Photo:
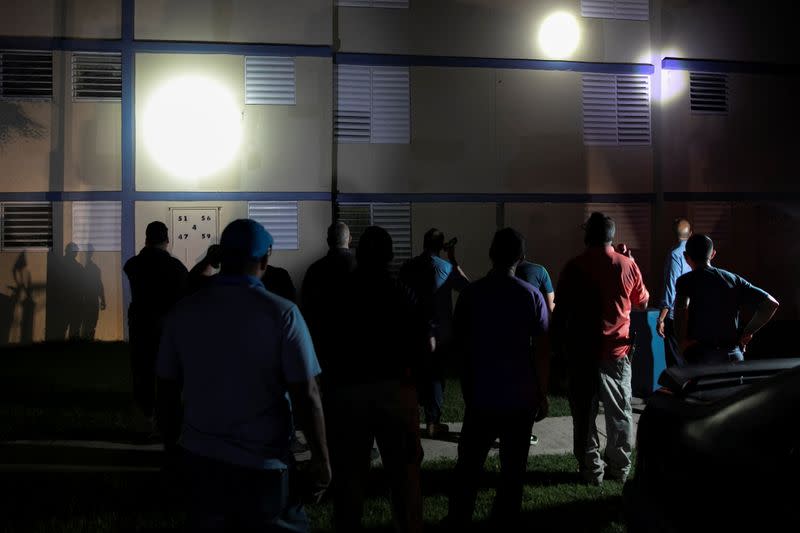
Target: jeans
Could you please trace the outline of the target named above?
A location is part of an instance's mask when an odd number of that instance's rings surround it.
[[[200,456],[184,451],[182,459],[189,505],[187,531],[247,531],[304,533],[309,531],[309,521],[301,503],[290,488],[290,483],[294,478],[290,470],[261,470],[242,467]]]
[[[449,520],[454,531],[464,529],[470,523],[475,507],[479,480],[488,454],[496,438],[500,438],[500,452],[501,474],[492,513],[492,518],[511,527],[518,521],[521,511],[524,475],[526,471],[531,432],[535,416],[535,409],[480,409],[467,406],[458,447],[458,458],[454,474],[454,483],[449,503]]]
[[[583,363],[570,366],[570,392],[569,397],[573,420],[574,453],[582,475],[586,481],[599,482],[604,478],[625,479],[630,469],[632,444],[633,420],[631,401],[631,366],[629,358],[627,356],[614,360],[602,360],[594,365]],[[606,449],[601,460],[599,436],[596,425],[599,401],[603,402],[606,423],[607,439]]]
[[[743,353],[739,347],[728,348],[708,347],[697,344],[687,349],[684,354],[687,364],[694,365],[701,365],[724,364],[735,362],[743,361],[744,358]]]

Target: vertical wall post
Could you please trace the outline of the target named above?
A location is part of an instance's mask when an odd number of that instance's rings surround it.
[[[122,264],[135,254],[135,104],[134,86],[135,74],[134,25],[135,0],[122,0],[122,48],[121,58],[122,78],[121,109],[122,140],[121,199],[121,256]],[[129,284],[125,275],[121,272],[122,277],[124,337],[128,339],[127,320],[128,308],[131,298]]]

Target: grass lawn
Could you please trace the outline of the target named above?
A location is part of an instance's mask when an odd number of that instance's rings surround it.
[[[158,473],[128,473],[106,474],[4,473],[0,478],[5,510],[0,517],[0,530],[15,531],[52,532],[170,530],[180,529],[185,519],[179,497],[181,489]],[[601,488],[577,484],[573,458],[566,456],[531,457],[529,464],[523,506],[526,530],[541,532],[601,532],[624,531],[620,483],[607,482]],[[453,467],[453,461],[439,461],[424,464],[423,471],[424,514],[430,532],[439,530],[437,525],[447,512],[447,495]],[[365,525],[372,531],[388,531],[391,518],[387,487],[381,482],[382,477],[378,471],[371,477],[364,517]],[[489,459],[479,495],[475,519],[479,530],[489,531],[488,519],[498,474],[497,459]],[[308,508],[314,531],[332,531],[332,506],[328,500]]]

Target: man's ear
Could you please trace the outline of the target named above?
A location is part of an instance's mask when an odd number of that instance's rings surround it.
[[[266,270],[268,263],[269,255],[267,254],[262,257],[259,261],[259,265],[261,270]]]
[[[717,252],[716,249],[712,249],[711,255],[709,259],[709,260],[713,260],[715,257]]]

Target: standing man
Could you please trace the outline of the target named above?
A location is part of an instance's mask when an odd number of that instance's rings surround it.
[[[357,252],[357,266],[345,284],[346,298],[334,320],[338,332],[327,354],[325,385],[328,415],[335,430],[331,432],[331,454],[335,478],[334,493],[334,516],[337,532],[360,532],[372,443],[376,440],[391,489],[395,532],[420,532],[422,528],[422,497],[420,483],[420,464],[422,457],[419,432],[419,415],[414,375],[418,357],[429,333],[409,290],[390,273],[389,268],[394,255],[391,236],[382,227],[370,226],[360,237]]]
[[[175,304],[184,294],[188,272],[182,263],[168,252],[169,240],[167,227],[163,222],[155,221],[147,225],[145,246],[138,255],[128,260],[123,269],[129,280],[131,288],[131,301],[128,314],[129,334],[131,349],[131,362],[134,399],[146,417],[152,418],[154,413],[156,381],[155,364],[165,317]]]
[[[302,310],[312,336],[319,359],[324,370],[327,363],[327,355],[340,333],[334,326],[335,317],[340,313],[345,300],[348,296],[344,289],[349,276],[355,268],[356,260],[349,248],[351,241],[350,229],[344,222],[336,222],[327,229],[327,241],[329,248],[327,255],[312,264],[308,269],[302,284]]]
[[[516,277],[528,283],[539,290],[545,298],[548,308],[552,312],[554,308],[554,291],[551,279],[549,274],[545,267],[539,264],[534,263],[527,260],[523,260],[516,269]]]
[[[303,428],[312,451],[316,488],[321,491],[331,479],[321,402],[315,378],[320,372],[307,326],[295,305],[266,291],[259,279],[266,269],[273,237],[254,220],[240,219],[231,223],[222,233],[221,246],[223,250],[222,271],[209,286],[180,301],[167,321],[158,358],[158,376],[177,385],[182,382],[184,414],[179,443],[185,451],[184,458],[188,480],[189,530],[308,532],[309,523],[297,494],[289,489],[294,483],[293,457],[289,448],[295,421]]]
[[[686,364],[719,364],[743,360],[743,354],[752,337],[770,320],[779,307],[777,300],[761,289],[752,285],[740,276],[712,266],[711,261],[715,256],[713,241],[705,234],[692,235],[686,243],[685,257],[692,270],[677,280],[675,307],[675,329]],[[743,330],[739,330],[739,315],[743,306],[754,311],[753,317]]]
[[[286,269],[279,267],[268,265],[266,270],[261,280],[266,289],[270,292],[288,300],[293,303],[296,303],[296,289],[289,273]]]
[[[495,439],[500,438],[501,477],[492,514],[500,532],[514,528],[520,515],[523,489],[523,477],[526,470],[531,431],[535,420],[546,417],[549,355],[548,345],[537,338],[546,334],[549,326],[549,311],[544,298],[539,290],[515,277],[515,269],[525,256],[525,238],[513,229],[507,228],[496,232],[489,253],[494,267],[487,276],[466,288],[458,300],[455,315],[456,335],[460,352],[464,358],[462,384],[466,408],[458,452],[453,491],[449,504],[449,524],[454,531],[466,530],[474,511],[479,480],[488,453]]]
[[[404,264],[399,274],[402,281],[413,290],[425,315],[431,326],[434,333],[428,348],[429,354],[423,364],[419,382],[420,399],[424,409],[427,435],[431,438],[447,434],[450,429],[441,420],[444,397],[444,369],[453,341],[453,317],[452,290],[461,291],[469,284],[469,279],[458,264],[455,251],[455,239],[445,245],[444,233],[435,228],[431,228],[425,233],[423,241],[423,253]],[[439,257],[443,250],[447,252],[448,261]]]
[[[567,264],[560,277],[553,320],[553,330],[560,348],[566,353],[570,385],[569,396],[574,432],[574,452],[584,481],[598,486],[605,479],[625,481],[630,470],[633,424],[631,401],[630,316],[632,308],[645,309],[650,296],[643,283],[640,270],[628,251],[625,255],[614,250],[615,222],[609,217],[595,211],[584,225],[586,250]],[[606,421],[607,443],[602,461],[596,423],[599,401],[603,402]]]
[[[684,366],[684,362],[681,356],[677,338],[675,334],[674,323],[675,286],[678,278],[691,270],[685,258],[686,243],[692,234],[690,222],[684,216],[675,220],[673,224],[673,231],[677,241],[671,250],[665,262],[663,286],[663,295],[660,305],[660,312],[657,322],[657,332],[664,339],[666,367],[679,366]]]

